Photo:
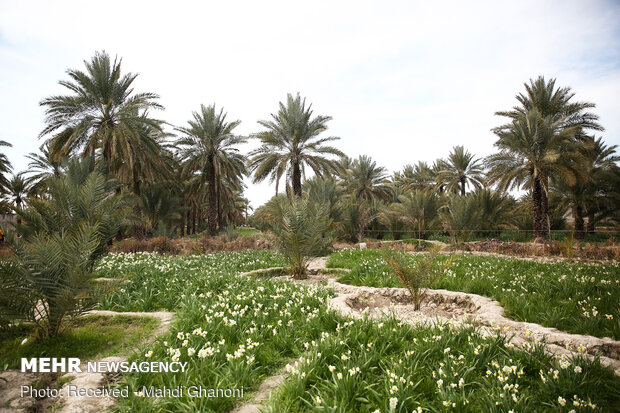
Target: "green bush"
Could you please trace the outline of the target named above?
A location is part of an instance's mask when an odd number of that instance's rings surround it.
[[[14,254],[13,258],[0,264],[0,319],[6,323],[18,320],[26,320],[36,323],[40,336],[53,337],[60,334],[68,321],[93,308],[100,297],[113,286],[109,283],[95,283],[94,262],[105,252],[107,243],[118,231],[121,226],[123,199],[108,188],[105,177],[94,169],[92,160],[71,163],[64,174],[49,180],[50,199],[29,200],[26,207],[17,211],[22,218],[22,224],[18,225],[21,239],[10,233],[8,239]]]

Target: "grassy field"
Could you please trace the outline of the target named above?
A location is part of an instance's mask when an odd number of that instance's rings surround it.
[[[0,332],[0,367],[9,368],[18,368],[21,357],[29,358],[36,357],[77,357],[83,359],[103,358],[110,355],[131,354],[143,340],[150,335],[159,324],[158,320],[149,317],[103,316],[92,315],[73,320],[71,328],[63,334],[54,338],[45,340],[38,339],[33,336],[33,325],[23,324]]]
[[[328,309],[327,302],[331,293],[320,286],[310,287],[266,278],[234,276],[239,271],[282,264],[281,258],[272,252],[247,252],[183,258],[163,257],[151,254],[107,256],[99,266],[100,276],[119,277],[130,274],[129,282],[103,303],[105,308],[131,310],[163,308],[178,312],[170,332],[133,356],[133,360],[177,360],[190,363],[186,373],[170,374],[142,373],[124,376],[121,386],[128,385],[132,390],[130,398],[119,400],[116,411],[137,412],[224,412],[241,400],[230,398],[205,398],[184,396],[179,398],[147,398],[139,391],[144,386],[200,385],[206,388],[243,388],[246,396],[265,378],[287,364],[291,376],[276,393],[269,407],[273,411],[393,412],[430,411],[563,411],[574,403],[582,406],[575,410],[587,411],[589,403],[607,411],[617,410],[620,397],[620,382],[611,371],[583,358],[556,359],[546,356],[538,346],[518,350],[506,344],[501,337],[483,337],[468,325],[411,328],[389,318],[382,322],[366,320],[348,320]]]
[[[580,263],[543,263],[521,260],[465,255],[457,255],[457,259],[443,277],[436,281],[432,287],[478,294],[495,299],[503,305],[508,316],[514,319],[532,322],[570,332],[620,339],[620,264],[593,265]],[[384,261],[380,250],[347,250],[333,254],[329,259],[328,267],[350,268],[352,272],[343,274],[339,282],[377,287],[402,287],[400,280],[390,276],[390,269]],[[413,255],[407,255],[412,261],[417,258]],[[447,256],[437,258],[444,260]]]

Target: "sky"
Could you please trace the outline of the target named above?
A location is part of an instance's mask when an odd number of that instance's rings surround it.
[[[242,120],[235,132],[246,135],[262,130],[256,121],[270,118],[288,93],[300,93],[312,106],[315,114],[332,116],[326,135],[342,138],[334,144],[349,156],[368,155],[392,172],[420,160],[431,161],[446,156],[454,145],[462,145],[481,158],[494,152],[495,137],[490,130],[504,121],[493,113],[516,105],[515,95],[524,90],[523,83],[540,75],[556,79],[556,85],[572,87],[576,100],[593,102],[605,131],[597,134],[609,145],[620,145],[620,1],[319,1],[306,2],[286,1],[18,1],[0,0],[0,137],[14,146],[4,150],[16,171],[27,170],[26,154],[37,151],[43,140],[38,137],[44,125],[44,111],[38,102],[51,95],[68,93],[57,81],[67,80],[66,69],[81,69],[96,51],[104,50],[122,58],[122,71],[139,73],[134,90],[158,93],[165,111],[151,113],[173,125],[184,126],[201,104],[222,106],[230,119]],[[275,184],[253,184],[248,178],[246,194],[255,208],[275,194]],[[245,153],[259,145],[252,140],[241,149]]]

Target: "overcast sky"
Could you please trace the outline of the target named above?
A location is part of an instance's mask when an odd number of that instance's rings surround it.
[[[503,121],[493,113],[513,106],[526,81],[539,75],[556,78],[558,85],[572,87],[577,99],[596,103],[607,144],[620,144],[620,3],[612,1],[491,1],[487,2],[385,1],[200,1],[0,1],[0,139],[14,144],[7,154],[16,171],[27,169],[25,154],[38,150],[44,117],[38,101],[47,96],[66,92],[58,84],[68,68],[79,69],[98,49],[123,58],[122,70],[140,73],[134,89],[158,93],[166,109],[156,116],[175,125],[183,125],[201,103],[223,106],[230,118],[243,121],[237,131],[245,135],[259,130],[256,120],[267,119],[287,93],[302,93],[318,114],[333,116],[327,135],[342,137],[337,146],[352,157],[366,153],[393,172],[408,163],[445,157],[452,146],[461,144],[480,157],[492,153],[495,139],[490,129]],[[274,185],[249,185],[247,193],[255,208],[274,194]]]

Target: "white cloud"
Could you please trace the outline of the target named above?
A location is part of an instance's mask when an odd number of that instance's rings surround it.
[[[616,100],[620,90],[619,8],[610,2],[525,1],[505,2],[326,2],[164,2],[39,2],[3,2],[0,6],[0,138],[16,145],[8,154],[18,170],[26,168],[25,153],[36,150],[40,142],[35,138],[43,126],[43,111],[38,105],[40,98],[63,91],[57,84],[67,68],[77,68],[97,50],[103,49],[123,57],[123,69],[140,73],[136,89],[158,92],[167,110],[159,116],[176,125],[186,122],[201,103],[223,105],[231,118],[242,120],[241,134],[257,131],[256,120],[268,118],[288,92],[301,92],[314,106],[316,113],[331,115],[330,134],[343,137],[338,146],[353,157],[365,152],[393,171],[412,162],[445,156],[453,145],[463,144],[481,156],[493,152],[491,128],[500,122],[492,113],[512,106],[525,81],[540,74],[558,78],[558,85],[571,85],[579,100],[595,101],[609,144],[620,144],[620,125]],[[247,192],[255,207],[273,194],[273,187],[251,186]]]

